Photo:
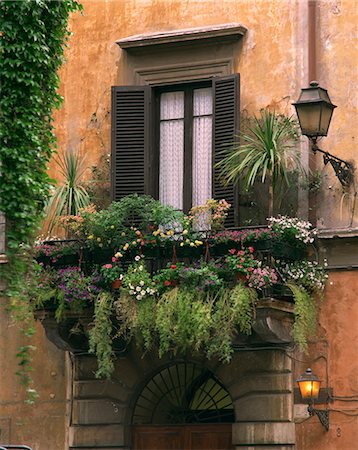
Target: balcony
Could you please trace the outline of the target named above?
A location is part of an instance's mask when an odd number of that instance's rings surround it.
[[[77,352],[88,351],[96,354],[99,360],[99,375],[109,376],[111,359],[116,351],[123,351],[134,342],[142,346],[144,351],[156,349],[160,356],[167,352],[204,352],[208,355],[228,362],[236,346],[287,345],[296,342],[305,350],[308,334],[313,331],[315,311],[315,295],[323,288],[327,276],[322,268],[312,259],[315,232],[306,221],[286,217],[270,218],[266,226],[231,229],[224,228],[226,202],[212,202],[210,208],[203,208],[188,216],[155,203],[150,204],[149,214],[141,209],[143,198],[133,195],[125,209],[119,201],[105,212],[84,211],[81,216],[69,217],[64,220],[68,232],[72,232],[72,239],[38,242],[34,250],[39,265],[40,290],[42,294],[36,304],[36,317],[41,320],[49,339],[62,349]],[[156,208],[164,208],[160,214]]]

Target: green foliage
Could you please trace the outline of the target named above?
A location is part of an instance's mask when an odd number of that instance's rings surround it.
[[[296,343],[298,344],[301,351],[307,352],[307,338],[315,333],[317,324],[317,309],[315,300],[309,292],[303,287],[290,283],[286,285],[292,290],[294,296],[295,306],[294,312],[295,316],[295,321],[293,327],[293,336]]]
[[[19,249],[19,244],[31,241],[43,217],[42,211],[49,192],[50,180],[47,174],[47,166],[55,146],[55,139],[52,122],[52,111],[60,105],[62,99],[58,92],[59,82],[58,70],[63,61],[63,51],[70,34],[67,28],[69,14],[82,8],[75,0],[63,0],[54,2],[47,0],[25,0],[21,1],[3,0],[0,4],[1,29],[0,66],[1,91],[0,102],[0,210],[6,214],[7,222],[7,241],[9,262],[3,270],[3,275],[8,284],[7,294],[10,301],[10,310],[20,325],[23,334],[29,339],[33,333],[32,314],[29,296],[25,281],[31,277],[31,260],[24,258]],[[21,382],[27,387],[30,402],[34,397],[34,391],[30,388],[31,378],[28,374],[29,370],[31,345],[24,345],[19,353]]]
[[[114,369],[114,365],[113,361],[114,355],[112,344],[113,332],[111,317],[113,310],[113,296],[109,293],[104,292],[100,294],[95,302],[94,319],[93,325],[89,331],[89,351],[96,354],[98,366],[96,373],[96,378],[110,378],[111,375]]]
[[[237,284],[232,290],[227,290],[220,292],[216,305],[215,311],[213,315],[213,323],[215,323],[212,334],[209,347],[207,351],[208,357],[216,356],[223,361],[229,362],[233,351],[232,345],[232,341],[237,333],[237,327],[239,327],[240,331],[246,334],[251,334],[251,329],[254,318],[254,307],[257,300],[257,293],[252,289],[247,288],[241,284]]]
[[[116,313],[121,325],[119,334],[127,340],[134,339],[144,352],[156,347],[160,357],[169,352],[173,354],[191,352],[205,352],[209,358],[216,357],[223,361],[229,362],[233,351],[232,341],[238,330],[246,334],[250,334],[254,316],[254,306],[258,296],[255,291],[242,285],[238,285],[232,289],[221,289],[215,293],[211,293],[178,287],[173,288],[165,292],[157,299],[153,297],[137,302],[127,295],[122,296],[115,304]]]
[[[72,151],[66,151],[62,156],[58,157],[55,161],[63,180],[62,184],[56,187],[45,207],[45,211],[48,219],[47,223],[48,229],[48,233],[52,232],[59,218],[66,215],[77,216],[82,209],[89,205],[90,198],[86,190],[82,184],[81,179],[86,168],[85,161],[79,154]]]
[[[264,109],[260,111],[260,116],[248,119],[245,130],[240,136],[241,142],[239,146],[233,146],[219,165],[227,182],[233,181],[237,182],[240,178],[244,178],[244,184],[247,190],[253,186],[255,181],[260,178],[263,184],[268,176],[270,176],[272,185],[275,186],[280,179],[284,179],[289,185],[288,173],[294,169],[303,170],[300,160],[300,155],[295,145],[298,139],[298,130],[297,123],[291,118]]]
[[[9,223],[8,244],[10,248],[16,248],[19,242],[27,241],[37,229],[49,188],[50,180],[45,172],[55,144],[52,121],[52,110],[59,107],[62,99],[57,90],[59,86],[59,77],[57,72],[63,61],[63,48],[69,37],[67,26],[69,14],[73,11],[80,9],[80,5],[74,0],[49,1],[43,0],[36,1],[26,0],[19,2],[5,0],[0,3],[2,36],[1,41],[1,57],[0,74],[2,94],[0,100],[1,122],[1,132],[0,163],[2,180],[0,184],[0,210],[5,212]]]

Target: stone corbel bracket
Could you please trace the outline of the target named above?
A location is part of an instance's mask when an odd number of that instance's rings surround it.
[[[260,337],[263,342],[278,344],[289,344],[293,342],[292,333],[292,328],[294,321],[294,304],[270,298],[260,300],[256,308],[256,318],[253,327],[254,332]]]

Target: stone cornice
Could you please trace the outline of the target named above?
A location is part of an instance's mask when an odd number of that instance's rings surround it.
[[[238,23],[231,23],[227,24],[213,25],[204,27],[184,29],[134,35],[115,41],[122,49],[129,50],[151,46],[196,43],[207,43],[209,39],[212,41],[223,42],[239,40],[246,32],[247,30],[244,26]]]

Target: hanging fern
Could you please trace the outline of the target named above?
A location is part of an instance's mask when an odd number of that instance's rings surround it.
[[[299,346],[302,351],[307,352],[307,338],[315,333],[317,324],[317,308],[315,300],[305,288],[292,284],[288,284],[288,286],[292,291],[294,296],[295,306],[294,312],[295,316],[295,321],[293,327],[293,337],[295,341]]]
[[[114,354],[112,344],[113,336],[113,330],[111,317],[113,312],[113,296],[107,292],[102,292],[98,297],[95,303],[94,318],[93,326],[89,331],[89,352],[96,354],[98,366],[96,373],[96,378],[109,378],[113,372],[114,368]]]

